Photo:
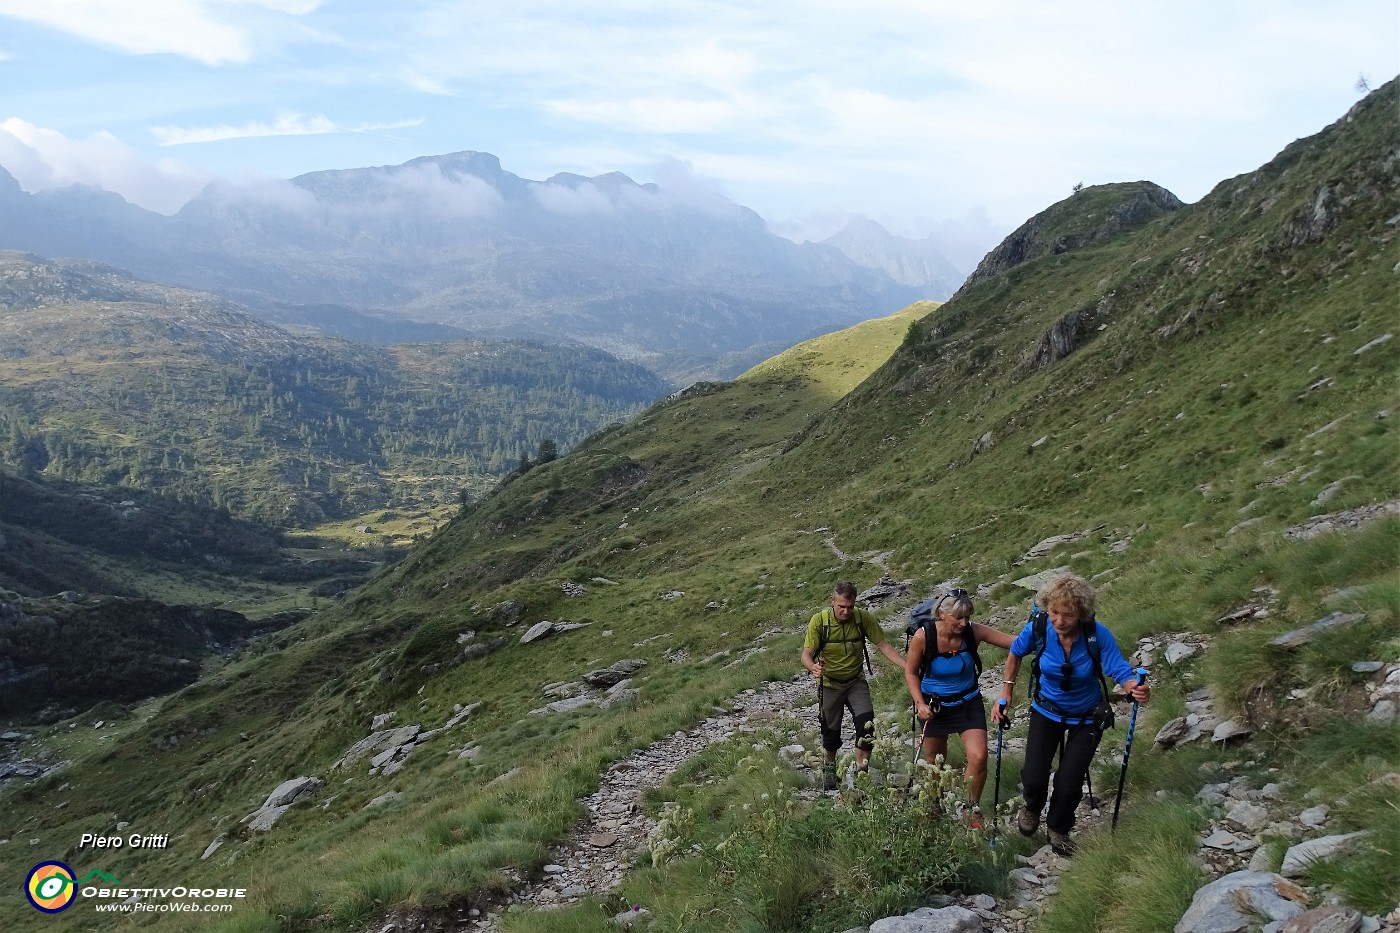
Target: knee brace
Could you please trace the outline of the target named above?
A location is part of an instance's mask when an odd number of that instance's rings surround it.
[[[874,716],[873,712],[863,714],[855,717],[854,722],[856,734],[855,744],[856,748],[868,752],[873,750],[875,737]]]

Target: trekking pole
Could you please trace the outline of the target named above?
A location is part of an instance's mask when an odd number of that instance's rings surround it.
[[[1139,703],[1134,699],[1132,706],[1129,727],[1127,731],[1123,758],[1111,826],[1111,832],[1115,831],[1119,813],[1128,766],[1130,753],[1139,707]],[[1143,685],[1146,681],[1147,671],[1143,668],[1138,668],[1136,672],[1137,678],[1137,685]]]
[[[997,739],[993,813],[992,820],[992,839],[991,844],[994,848],[999,819],[998,815],[1000,782],[1004,730],[1006,725],[1006,714],[1007,700],[1003,698],[998,701],[998,707],[996,715],[998,727],[997,732]]]

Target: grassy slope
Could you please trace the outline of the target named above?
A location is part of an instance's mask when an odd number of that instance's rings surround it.
[[[145,709],[102,747],[83,729],[67,740],[78,767],[8,797],[0,838],[42,840],[27,852],[0,851],[11,876],[34,854],[91,862],[73,849],[78,833],[133,819],[133,829],[176,834],[166,853],[117,853],[103,867],[149,880],[184,875],[249,883],[255,895],[223,929],[295,928],[315,918],[336,927],[367,921],[388,904],[471,903],[495,883],[497,866],[538,866],[608,762],[702,716],[711,705],[764,678],[791,676],[798,639],[789,633],[735,667],[695,660],[750,644],[770,628],[795,629],[838,576],[870,582],[874,567],[840,561],[822,541],[827,528],[847,554],[892,550],[891,569],[926,586],[950,577],[996,585],[983,609],[1023,604],[1026,594],[1007,581],[1062,562],[1105,579],[1103,616],[1123,639],[1178,629],[1214,630],[1214,620],[1267,584],[1281,591],[1270,619],[1221,640],[1221,658],[1257,658],[1264,636],[1316,618],[1330,589],[1367,584],[1348,604],[1372,613],[1350,650],[1368,651],[1396,625],[1395,520],[1346,538],[1290,545],[1280,531],[1320,510],[1310,503],[1329,482],[1346,479],[1328,511],[1400,496],[1393,417],[1398,341],[1355,352],[1395,326],[1395,213],[1391,86],[1369,99],[1366,111],[1287,151],[1260,172],[1224,183],[1203,202],[1102,246],[1032,261],[923,317],[888,364],[830,408],[831,389],[784,369],[659,403],[631,425],[596,435],[567,456],[507,485],[334,612],[313,619],[191,689]],[[379,711],[433,726],[474,700],[485,704],[455,736],[424,747],[389,780],[328,770]],[[1357,701],[1357,685],[1320,653],[1198,672],[1263,717],[1277,692],[1329,672],[1326,703],[1344,711]],[[524,716],[543,701],[538,688],[628,655],[647,659],[641,707],[560,718]],[[319,805],[293,809],[272,833],[247,840],[234,824],[280,781],[306,772],[329,779]],[[1023,367],[1053,321],[1082,309],[1089,340],[1068,358],[1034,373]],[[1323,183],[1343,198],[1339,221],[1318,243],[1291,244],[1296,220],[1308,217]],[[521,648],[514,635],[536,619],[596,619],[592,628]],[[1071,549],[1021,567],[1014,562],[1042,536],[1097,528]],[[512,642],[490,658],[456,664],[458,631]],[[1174,759],[1142,751],[1142,773],[1194,793]],[[1260,738],[1260,751],[1290,765],[1286,744],[1315,735],[1307,725]],[[1146,731],[1199,679],[1167,676]],[[509,597],[527,605],[520,627],[508,628],[488,609]],[[1398,764],[1394,746],[1380,743],[1378,764],[1349,763],[1348,778]],[[391,788],[406,795],[398,806],[363,812],[365,802]],[[448,753],[470,739],[485,749],[475,768]],[[234,832],[215,860],[195,861],[214,833]],[[568,599],[560,581],[615,580]],[[990,430],[994,445],[974,458],[972,444]],[[0,893],[0,910],[37,925]],[[881,703],[899,704],[897,685],[877,691]],[[522,773],[504,785],[486,781],[518,766]]]

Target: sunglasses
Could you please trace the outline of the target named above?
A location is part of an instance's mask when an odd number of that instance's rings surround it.
[[[1060,673],[1061,679],[1059,687],[1060,691],[1065,692],[1069,690],[1073,677],[1073,668],[1072,664],[1068,662],[1063,662]]]
[[[970,595],[967,590],[960,588],[955,588],[950,590],[946,593],[945,598],[952,598],[957,599],[962,598],[966,598]]]

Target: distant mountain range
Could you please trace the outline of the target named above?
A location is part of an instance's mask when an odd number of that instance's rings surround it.
[[[461,152],[416,159],[402,165],[319,172],[257,186],[212,185],[171,218],[146,211],[109,192],[78,186],[29,194],[0,168],[0,248],[107,262],[154,281],[209,291],[244,305],[269,321],[310,326],[328,334],[381,343],[459,337],[522,337],[590,345],[647,366],[680,384],[701,377],[729,376],[805,338],[898,310],[916,299],[946,299],[962,276],[926,242],[897,239],[872,222],[857,223],[823,243],[793,243],[769,232],[760,216],[717,195],[676,192],[614,173],[591,177],[560,173],[540,183],[511,174],[489,153]]]

